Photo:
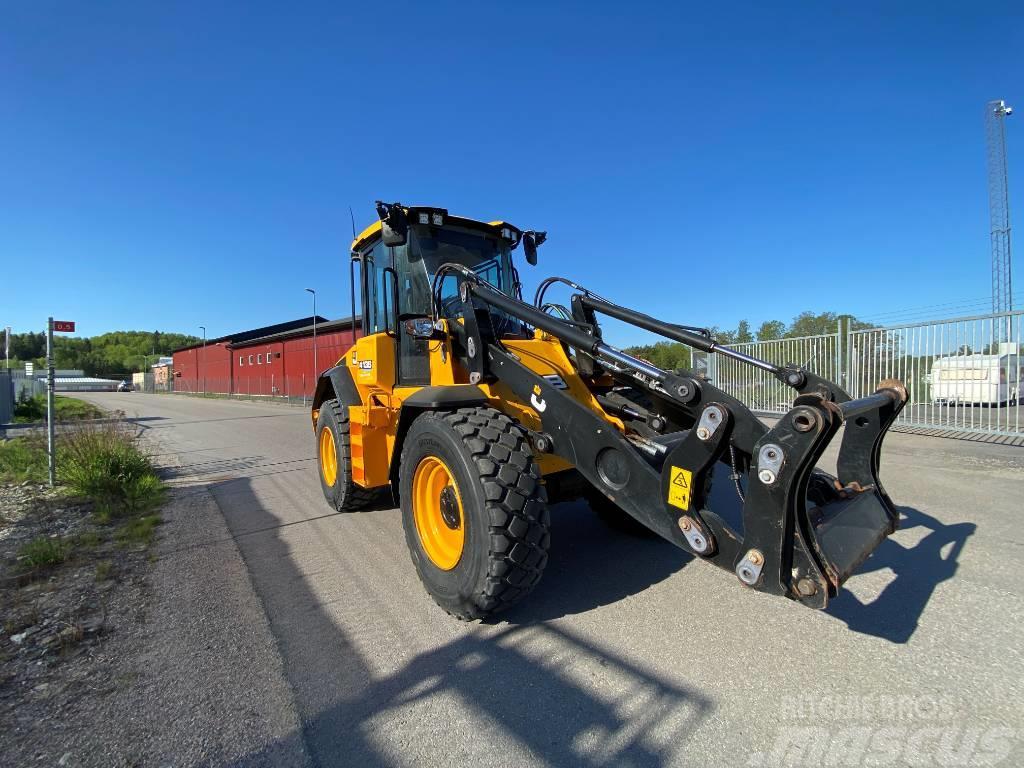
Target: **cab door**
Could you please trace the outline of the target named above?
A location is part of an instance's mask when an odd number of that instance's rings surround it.
[[[403,320],[408,317],[418,317],[424,314],[419,290],[412,290],[407,257],[408,246],[387,247],[379,239],[363,257],[363,325],[365,335],[381,333],[391,336],[395,357],[395,386],[422,386],[430,383],[429,360],[427,340],[413,338],[404,332]]]

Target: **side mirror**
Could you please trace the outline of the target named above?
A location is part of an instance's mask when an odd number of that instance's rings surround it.
[[[382,240],[385,246],[400,246],[406,244],[408,233],[408,219],[405,211],[399,203],[386,204],[380,201],[376,201],[377,212],[382,224]]]
[[[546,241],[546,232],[537,232],[532,230],[524,232],[522,238],[525,256],[527,261],[530,265],[537,265],[537,248]]]

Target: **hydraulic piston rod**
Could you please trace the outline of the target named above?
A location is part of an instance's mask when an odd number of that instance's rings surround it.
[[[599,343],[596,351],[599,356],[605,357],[623,365],[659,382],[663,382],[666,377],[666,372],[642,360],[602,343]]]
[[[714,340],[676,325],[664,322],[639,312],[594,297],[588,294],[580,297],[581,303],[588,308],[622,321],[707,352],[719,354],[759,368],[773,374],[779,374],[782,369],[763,360],[721,346]]]

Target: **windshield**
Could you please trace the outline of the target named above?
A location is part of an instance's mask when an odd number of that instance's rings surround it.
[[[401,314],[429,315],[431,285],[438,268],[444,263],[457,263],[471,269],[487,282],[510,295],[514,292],[514,277],[508,244],[503,241],[474,231],[458,228],[437,228],[425,226],[410,227],[409,248],[395,248],[397,274],[408,276],[400,287]],[[442,307],[447,299],[454,299],[457,295],[457,279],[454,274],[443,277],[440,288]],[[409,260],[407,264],[399,263],[405,259]]]
[[[492,285],[507,293],[512,293],[513,283],[508,245],[498,239],[463,229],[415,227],[416,244],[431,279],[442,264],[457,263],[471,269]],[[455,276],[447,276],[442,282],[442,298],[455,295],[456,281]]]

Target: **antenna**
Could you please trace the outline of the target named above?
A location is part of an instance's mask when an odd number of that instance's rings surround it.
[[[1005,137],[1005,118],[1012,114],[1012,108],[1002,100],[993,100],[986,105],[986,122],[988,189],[990,208],[990,231],[992,262],[992,310],[994,314],[1013,311],[1010,213],[1008,199],[1008,179]]]
[[[350,269],[349,273],[351,297],[351,314],[350,318],[351,326],[352,343],[353,347],[357,341],[355,323],[356,325],[356,298],[354,272],[355,260],[349,262]],[[349,205],[350,216],[353,240],[354,242],[357,236],[353,210],[351,205]],[[359,272],[362,276],[362,265]]]

